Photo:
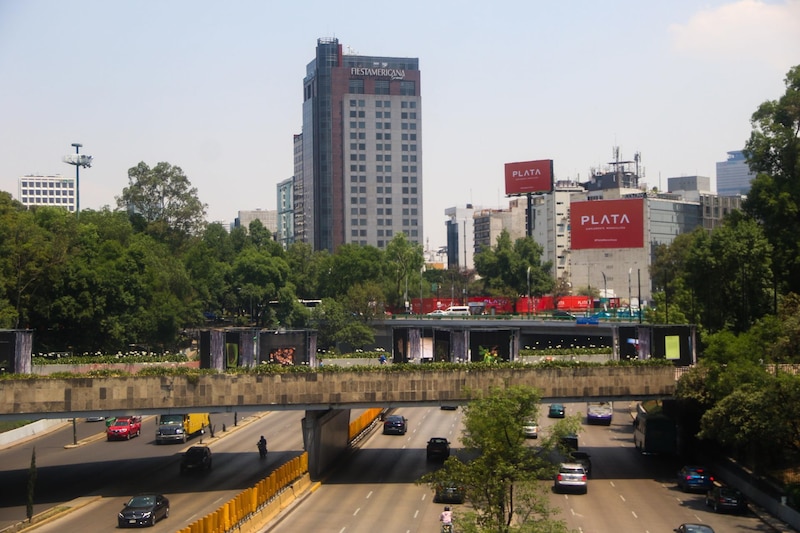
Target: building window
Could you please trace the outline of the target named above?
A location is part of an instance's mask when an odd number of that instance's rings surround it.
[[[390,94],[390,80],[375,80],[374,92],[375,94],[386,95]]]
[[[364,79],[349,79],[348,92],[351,94],[364,94]]]
[[[416,96],[415,81],[400,81],[400,94],[407,96]]]

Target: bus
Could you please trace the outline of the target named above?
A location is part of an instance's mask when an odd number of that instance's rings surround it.
[[[676,422],[663,412],[663,404],[659,401],[649,401],[637,405],[637,413],[633,422],[634,432],[633,438],[636,449],[643,454],[651,454],[672,455],[677,453],[678,432]]]

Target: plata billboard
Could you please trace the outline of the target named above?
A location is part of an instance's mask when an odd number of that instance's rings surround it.
[[[639,197],[634,199],[621,199],[574,202],[570,203],[570,223],[571,249],[640,248],[644,247],[644,199]]]
[[[531,193],[550,192],[553,188],[553,160],[537,160],[533,161],[508,163],[505,164],[505,183],[506,195],[517,195]]]

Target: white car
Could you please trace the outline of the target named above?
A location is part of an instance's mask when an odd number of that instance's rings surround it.
[[[538,424],[535,420],[529,419],[524,421],[522,427],[523,433],[526,438],[538,438],[538,432],[539,428]]]
[[[558,493],[563,492],[570,492],[587,493],[588,489],[587,475],[582,464],[575,463],[561,463],[559,471],[554,481],[554,491]]]

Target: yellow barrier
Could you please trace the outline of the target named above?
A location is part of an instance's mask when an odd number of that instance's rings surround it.
[[[246,489],[215,511],[192,523],[187,527],[182,529],[177,533],[222,533],[232,530],[240,523],[256,512],[297,479],[308,473],[308,455],[306,451],[299,456],[280,466],[268,476],[256,483],[253,487]],[[349,425],[350,440],[352,440],[372,424],[382,411],[379,407],[367,410]]]

